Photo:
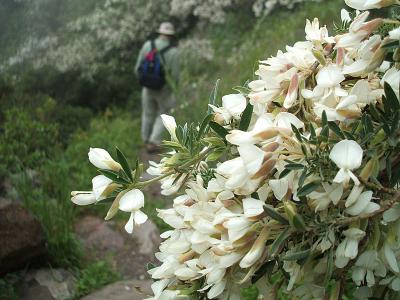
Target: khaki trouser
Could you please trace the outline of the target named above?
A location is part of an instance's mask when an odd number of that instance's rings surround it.
[[[175,103],[175,98],[167,86],[160,90],[154,90],[144,87],[143,86],[142,93],[142,109],[141,132],[143,142],[148,143],[160,144],[162,140],[162,135],[164,130],[164,126],[161,119],[160,114],[168,114],[170,110],[174,107]]]

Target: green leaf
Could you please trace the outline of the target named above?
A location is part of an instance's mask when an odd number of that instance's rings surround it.
[[[217,79],[217,80],[211,93],[209,99],[209,104],[214,105],[215,107],[216,101],[218,90],[220,79]],[[212,112],[212,108],[210,107],[208,107],[208,114],[211,114]]]
[[[328,140],[329,134],[329,128],[328,126],[324,126],[321,131],[320,133],[320,137],[324,140],[326,140],[324,141]]]
[[[298,214],[296,214],[293,218],[292,222],[295,228],[300,231],[305,231],[307,227],[302,216]]]
[[[334,261],[333,248],[331,247],[328,254],[327,261],[327,269],[325,274],[324,285],[326,286],[328,285],[333,273],[334,267]]]
[[[297,191],[297,195],[298,197],[302,197],[307,195],[316,190],[320,185],[320,183],[318,182],[312,182],[303,186],[299,189]]]
[[[274,268],[276,264],[276,262],[277,261],[273,260],[265,263],[257,270],[251,279],[251,281],[253,284],[255,283],[265,275],[270,275],[273,271]]]
[[[245,288],[241,288],[240,293],[240,299],[243,300],[257,300],[259,295],[259,291],[257,287],[253,285]]]
[[[286,165],[285,164],[285,169],[292,170],[299,170],[304,168],[305,166],[301,164],[297,163],[290,163]]]
[[[239,126],[239,130],[246,131],[248,128],[249,127],[254,107],[249,103],[248,103],[241,117],[241,120]]]
[[[129,184],[130,182],[124,178],[120,176],[120,174],[116,172],[110,170],[100,169],[99,172],[108,178],[112,180],[117,183],[124,184]]]
[[[118,147],[116,147],[117,158],[119,163],[120,163],[123,170],[125,174],[130,180],[132,183],[133,178],[132,177],[132,172],[128,162],[126,158],[122,152],[120,151]]]
[[[397,40],[389,42],[388,42],[380,47],[384,49],[387,48],[385,49],[395,48],[399,48],[400,46],[400,42]]]
[[[302,142],[303,140],[303,138],[300,132],[297,127],[295,127],[292,123],[291,125],[292,131],[294,132],[296,137],[299,142]]]
[[[301,175],[300,174],[299,183],[299,187],[302,187],[306,178],[307,178],[307,171],[308,171],[307,167],[305,168],[304,169]]]
[[[324,127],[328,125],[328,121],[326,112],[325,109],[322,113],[322,119],[321,117],[322,123],[322,127]]]
[[[283,260],[292,261],[302,260],[308,258],[311,252],[311,249],[307,249],[309,250],[297,251],[299,252],[294,252],[287,254],[283,257]]]
[[[223,127],[217,123],[212,121],[208,124],[210,124],[210,126],[213,130],[215,132],[222,138],[225,140],[225,138],[228,133],[228,131]]]
[[[279,178],[280,179],[281,179],[288,175],[291,171],[290,169],[285,169],[280,173]]]
[[[327,123],[329,124],[328,125],[331,130],[339,137],[343,139],[345,139],[345,137],[342,131],[336,123],[332,121],[331,121]]]
[[[196,140],[200,140],[200,139],[203,135],[205,133],[206,129],[213,117],[213,114],[207,114],[203,120],[201,124],[196,138],[198,139]]]
[[[385,96],[384,102],[387,102],[388,106],[389,107],[391,111],[399,110],[400,108],[400,104],[395,93],[390,85],[386,82],[384,82],[384,86]],[[385,111],[386,109],[386,103],[385,105]]]
[[[286,239],[290,237],[289,228],[290,227],[286,227],[279,235],[274,241],[271,246],[270,250],[270,254],[271,256],[275,256],[277,253],[277,252],[281,246],[286,240]]]
[[[276,211],[272,206],[267,204],[266,206],[265,204],[264,211],[265,211],[267,215],[276,220],[282,224],[285,225],[289,225],[289,223],[287,219],[282,216],[282,215],[277,212]]]

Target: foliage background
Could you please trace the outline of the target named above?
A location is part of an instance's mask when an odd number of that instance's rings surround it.
[[[324,1],[324,9],[314,1],[297,4],[295,12],[286,8],[294,3],[287,1],[273,1],[267,6],[267,1],[209,1],[79,0],[60,1],[50,0],[2,0],[0,4],[0,125],[0,167],[1,195],[20,201],[32,211],[43,224],[48,240],[49,264],[73,269],[83,282],[76,294],[81,295],[99,287],[98,283],[87,289],[85,278],[99,274],[103,277],[96,281],[105,284],[118,278],[114,273],[92,271],[97,267],[100,271],[108,267],[103,264],[93,265],[88,262],[73,232],[74,221],[83,214],[105,215],[106,206],[85,209],[73,207],[68,199],[72,188],[89,189],[91,184],[86,180],[96,174],[86,159],[89,146],[112,150],[116,145],[133,161],[141,146],[139,130],[140,102],[140,91],[133,74],[133,67],[140,44],[153,33],[161,20],[170,19],[178,26],[178,34],[183,63],[180,84],[176,91],[179,104],[174,111],[178,121],[199,120],[206,107],[209,95],[217,79],[221,78],[220,95],[231,92],[233,86],[241,86],[254,76],[250,66],[256,68],[258,60],[274,54],[279,49],[303,36],[305,18],[319,17],[323,25],[338,20],[342,0]],[[150,199],[145,210],[163,231],[167,228],[154,216],[154,207],[167,206],[166,200]],[[0,293],[12,293],[6,281],[0,281]],[[185,10],[177,10],[184,2],[188,5]],[[274,8],[273,14],[268,14]]]

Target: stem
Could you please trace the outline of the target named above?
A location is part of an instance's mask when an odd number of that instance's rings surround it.
[[[373,217],[382,213],[386,211],[392,207],[398,202],[400,202],[400,191],[397,191],[394,197],[390,200],[378,210],[372,213],[360,216],[357,216],[344,219],[336,221],[333,221],[332,224],[345,225],[347,225],[356,221]]]
[[[368,181],[364,179],[359,176],[358,175],[358,179],[367,187],[374,190],[379,191],[386,192],[384,193],[395,195],[398,191],[394,189],[388,188],[369,182]]]
[[[168,172],[157,177],[145,181],[132,184],[129,188],[140,187],[144,187],[153,183],[161,180],[167,177],[176,173],[176,170],[172,170]],[[207,148],[202,151],[195,157],[190,160],[181,166],[179,167],[181,168],[185,168],[197,163],[207,156],[211,149]]]

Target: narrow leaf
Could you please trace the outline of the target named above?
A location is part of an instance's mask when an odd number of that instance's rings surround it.
[[[290,163],[286,165],[285,164],[285,169],[294,170],[299,170],[304,168],[305,166],[301,164],[297,163]]]
[[[390,85],[386,82],[384,82],[384,88],[386,99],[383,100],[388,102],[388,105],[392,111],[394,111],[400,109],[400,104],[395,93]]]
[[[203,120],[200,126],[197,136],[197,140],[201,140],[200,139],[203,135],[205,133],[206,129],[209,124],[209,123],[213,117],[213,114],[207,114]]]
[[[281,179],[287,176],[291,171],[290,169],[285,169],[280,173],[279,178],[280,179]]]
[[[131,181],[133,180],[132,176],[132,172],[128,162],[126,158],[122,152],[120,151],[118,147],[116,147],[117,157],[119,163],[120,163],[123,170],[126,175],[130,180]]]
[[[327,123],[329,124],[328,125],[331,130],[339,137],[343,139],[345,139],[345,137],[342,131],[336,123],[332,121],[331,121]]]
[[[215,106],[216,102],[216,98],[217,96],[218,90],[220,79],[217,79],[217,80],[212,91],[210,95],[209,101],[209,105],[210,104]],[[212,113],[212,111],[211,107],[208,107],[208,114]]]
[[[241,120],[239,126],[239,130],[246,131],[248,128],[249,127],[254,107],[249,103],[248,103],[241,117]]]
[[[275,256],[277,253],[277,252],[281,246],[286,240],[290,235],[289,231],[289,227],[288,227],[283,231],[281,232],[277,238],[276,238],[271,246],[270,251],[271,256]]]
[[[109,170],[100,169],[99,172],[108,178],[112,180],[117,183],[125,184],[129,184],[130,182],[124,178],[122,177],[117,173],[113,171]]]
[[[265,205],[264,210],[265,211],[267,215],[276,220],[282,224],[285,225],[289,225],[289,223],[287,219],[282,216],[282,215],[277,212],[276,211],[271,205]]]
[[[222,138],[225,140],[225,138],[228,133],[228,131],[223,127],[217,123],[212,121],[208,124],[210,124],[210,126],[213,130],[215,132]]]
[[[312,182],[305,185],[299,189],[297,191],[297,195],[298,197],[302,197],[307,195],[316,190],[320,185],[318,182]]]
[[[302,260],[308,258],[311,252],[311,251],[309,248],[308,250],[300,251],[287,254],[283,257],[283,260],[293,261]]]
[[[251,279],[251,281],[253,284],[255,283],[265,275],[267,275],[267,276],[272,273],[275,266],[276,266],[276,262],[277,261],[273,260],[265,263],[257,270]]]

